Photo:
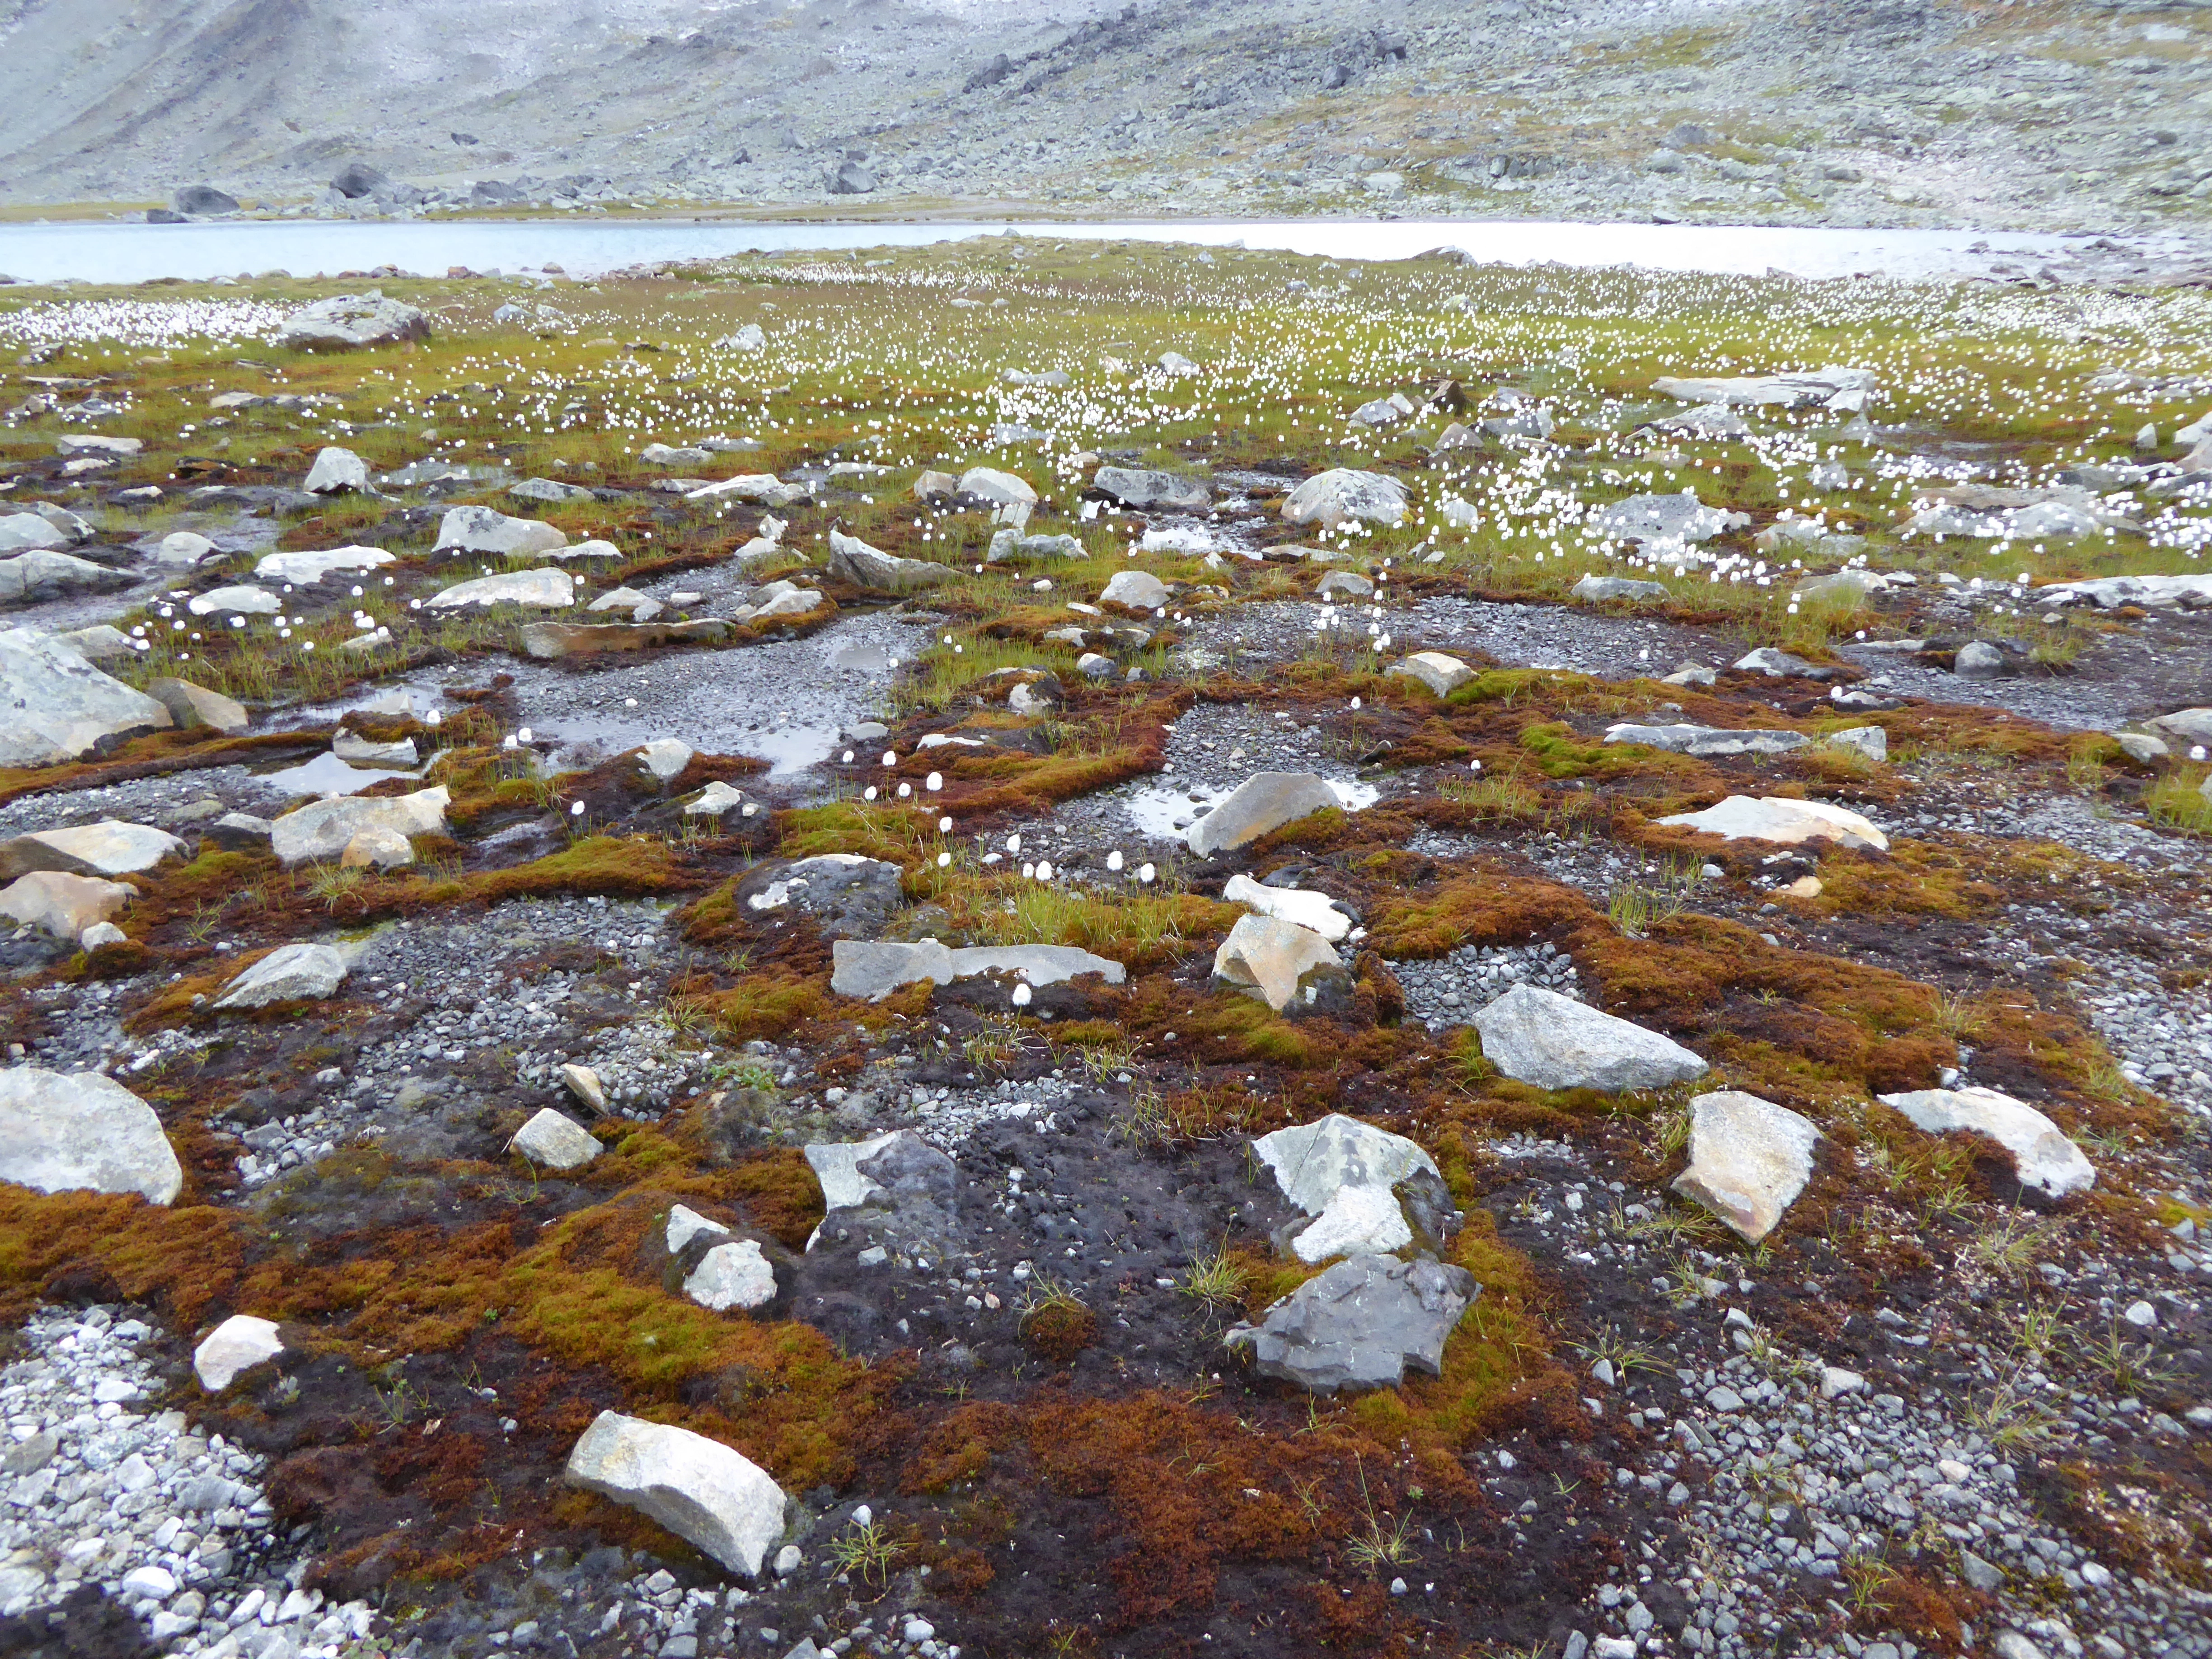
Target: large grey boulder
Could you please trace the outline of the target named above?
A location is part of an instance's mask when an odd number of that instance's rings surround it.
[[[1378,1188],[1386,1191],[1420,1171],[1441,1180],[1440,1171],[1430,1154],[1415,1141],[1347,1115],[1334,1113],[1313,1123],[1283,1128],[1254,1140],[1253,1153],[1273,1175],[1284,1195],[1309,1215],[1319,1215],[1339,1189],[1347,1186]]]
[[[178,1158],[153,1109],[124,1086],[98,1073],[59,1073],[34,1066],[0,1069],[0,1179],[48,1193],[82,1189],[112,1194],[138,1193],[155,1204],[169,1205],[181,1188],[184,1176]]]
[[[1298,999],[1302,988],[1310,1001],[1318,989],[1308,983],[1317,975],[1343,975],[1343,964],[1331,944],[1318,933],[1295,922],[1251,913],[1239,918],[1217,951],[1212,969],[1217,981],[1252,992],[1278,1013]]]
[[[540,568],[469,579],[441,591],[429,600],[428,608],[436,611],[513,604],[538,608],[568,608],[574,605],[574,580],[567,571],[552,568]]]
[[[1185,838],[1193,853],[1202,858],[1248,844],[1282,826],[1320,811],[1340,807],[1344,803],[1331,785],[1316,774],[1255,773],[1189,828]]]
[[[1279,510],[1285,520],[1296,525],[1316,524],[1330,528],[1354,521],[1393,527],[1401,522],[1409,507],[1406,486],[1384,475],[1356,469],[1330,469],[1305,480],[1286,495]]]
[[[1772,1231],[1811,1176],[1814,1152],[1821,1136],[1814,1124],[1801,1115],[1746,1092],[1723,1090],[1692,1098],[1688,1166],[1673,1182],[1674,1191],[1705,1206],[1751,1243],[1757,1243]]]
[[[951,580],[956,573],[945,565],[889,555],[858,538],[834,530],[830,533],[831,554],[827,565],[829,574],[869,592],[902,594],[924,591]]]
[[[178,213],[196,216],[204,216],[236,212],[240,206],[238,198],[210,185],[202,183],[180,186],[173,194],[172,205]]]
[[[1808,745],[1813,740],[1803,734],[1784,731],[1717,729],[1689,725],[1652,726],[1623,722],[1607,728],[1603,741],[1607,744],[1638,744],[1701,757],[1781,754]]]
[[[2079,1147],[2047,1116],[2026,1103],[1984,1086],[1878,1094],[1877,1100],[1898,1110],[1923,1132],[1936,1134],[1972,1131],[1994,1140],[2011,1156],[2020,1182],[2057,1200],[2089,1188],[2096,1182],[2096,1172]]]
[[[302,941],[282,945],[230,981],[213,1006],[217,1009],[262,1007],[276,1002],[325,999],[334,993],[350,970],[351,960],[344,951],[326,944]]]
[[[1464,1267],[1440,1264],[1426,1255],[1409,1263],[1388,1255],[1369,1254],[1341,1260],[1270,1307],[1258,1324],[1239,1323],[1224,1336],[1226,1348],[1249,1356],[1256,1371],[1323,1395],[1396,1386],[1409,1367],[1439,1376],[1445,1343],[1480,1288]]]
[[[811,915],[823,932],[834,938],[872,938],[880,933],[903,904],[900,866],[857,854],[831,853],[784,864],[765,865],[746,874],[738,888],[737,897],[750,913],[760,914],[790,908]]]
[[[1656,821],[1661,825],[1689,829],[1729,839],[1754,839],[1793,846],[1825,838],[1845,847],[1887,851],[1887,836],[1863,816],[1826,802],[1782,798],[1757,798],[1733,794],[1711,808],[1698,812],[1671,815]]]
[[[282,348],[308,350],[347,350],[429,338],[429,319],[421,310],[371,290],[363,295],[338,296],[313,303],[287,319],[275,341]]]
[[[1589,527],[1599,534],[1618,540],[1644,542],[1696,543],[1708,540],[1727,530],[1749,525],[1749,515],[1705,506],[1693,494],[1641,494],[1604,506],[1590,517]]]
[[[1124,965],[1073,946],[1033,945],[949,949],[933,939],[911,944],[887,941],[873,942],[840,939],[834,942],[831,988],[837,994],[878,1001],[902,985],[926,981],[948,985],[960,979],[995,973],[1008,974],[1032,986],[1049,986],[1090,973],[1100,974],[1109,985],[1124,981]]]
[[[2212,744],[2212,708],[2198,707],[2180,709],[2142,722],[2150,729],[2191,744]]]
[[[316,801],[276,819],[271,825],[271,848],[287,866],[307,860],[337,858],[355,836],[366,830],[389,830],[406,836],[446,832],[444,811],[451,799],[447,787],[441,786],[404,796],[386,798],[339,797]]]
[[[1204,478],[1153,470],[1109,466],[1101,466],[1094,475],[1092,489],[1121,506],[1135,509],[1194,512],[1206,510],[1211,500],[1210,484]]]
[[[134,585],[135,577],[68,552],[35,548],[0,561],[0,605],[26,604],[64,595],[118,589]]]
[[[568,545],[566,533],[543,521],[510,516],[483,505],[465,505],[452,507],[443,516],[433,551],[479,552],[503,556],[555,551]]]
[[[568,1482],[642,1512],[736,1573],[757,1578],[766,1556],[784,1531],[786,1497],[771,1476],[734,1449],[686,1430],[604,1411],[573,1449],[564,1474]]]
[[[1040,499],[1036,489],[1025,479],[1003,470],[983,466],[969,468],[958,480],[957,495],[1000,506],[1036,506]]]
[[[1523,984],[1516,986],[1477,1012],[1474,1020],[1487,1060],[1507,1076],[1546,1090],[1589,1089],[1612,1092],[1662,1088],[1703,1076],[1709,1067],[1700,1057],[1662,1035],[1601,1012],[1556,992]]]
[[[186,849],[182,839],[154,827],[105,819],[93,824],[30,832],[0,844],[0,882],[11,882],[20,876],[39,870],[59,871],[82,876],[117,877],[149,871],[166,859],[181,856]]]

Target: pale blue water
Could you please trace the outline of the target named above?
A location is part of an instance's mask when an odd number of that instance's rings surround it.
[[[163,225],[78,223],[0,227],[0,270],[25,283],[70,279],[118,284],[169,276],[193,280],[282,270],[299,277],[389,265],[435,276],[454,265],[511,273],[558,264],[572,276],[591,276],[639,264],[786,250],[825,251],[918,246],[1006,233],[1005,223],[789,224],[633,221],[618,222],[442,221],[368,223],[283,221]],[[1996,262],[2050,258],[2076,237],[1971,231],[1508,221],[1270,222],[1023,223],[1018,234],[1039,240],[1123,240],[1251,247],[1353,260],[1396,260],[1439,247],[1459,247],[1485,263],[1595,267],[1626,264],[1656,270],[1758,275],[1774,268],[1814,279],[1864,273],[1901,278],[1981,274]]]

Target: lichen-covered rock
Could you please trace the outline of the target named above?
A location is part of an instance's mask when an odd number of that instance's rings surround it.
[[[431,331],[428,316],[418,308],[386,297],[378,289],[362,295],[337,296],[313,303],[286,319],[275,343],[283,348],[309,350],[347,350],[428,339]]]
[[[275,820],[271,826],[271,848],[285,865],[337,857],[360,831],[385,828],[404,836],[445,832],[444,811],[451,795],[445,785],[404,796],[383,798],[338,797],[311,803]]]
[[[1331,469],[1307,479],[1287,495],[1279,510],[1286,522],[1301,525],[1316,524],[1328,529],[1355,521],[1393,527],[1401,522],[1408,509],[1408,495],[1403,484],[1385,475],[1354,469]]]

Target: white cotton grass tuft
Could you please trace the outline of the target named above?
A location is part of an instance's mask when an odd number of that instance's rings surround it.
[[[1140,866],[1137,875],[1140,884],[1149,884],[1155,879],[1156,872],[1155,866],[1148,862]]]
[[[1107,860],[1107,867],[1109,872],[1118,873],[1123,870],[1125,864],[1124,855],[1118,848],[1109,853]]]
[[[1030,1004],[1033,994],[1031,988],[1025,981],[1015,986],[1012,997],[1012,1005],[1017,1007],[1024,1007]]]

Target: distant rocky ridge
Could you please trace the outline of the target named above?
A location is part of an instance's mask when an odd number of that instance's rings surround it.
[[[2212,22],[2200,8],[2069,3],[1989,9],[1858,0],[1623,8],[1583,0],[1394,0],[1336,12],[1275,0],[1145,0],[1069,10],[1014,0],[952,9],[899,0],[681,9],[667,0],[609,0],[556,12],[501,0],[459,13],[418,0],[386,0],[367,14],[330,0],[207,0],[117,5],[103,24],[64,0],[16,0],[0,64],[0,200],[158,204],[154,217],[265,209],[334,216],[713,204],[767,210],[830,203],[890,216],[1030,208],[1065,213],[1619,218],[2075,229],[2201,228],[2212,215],[2212,125],[2203,95]]]

